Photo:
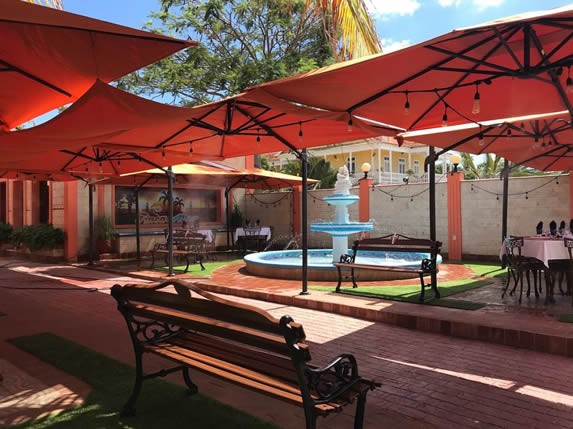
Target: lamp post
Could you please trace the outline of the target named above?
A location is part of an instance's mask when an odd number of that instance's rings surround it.
[[[371,168],[371,167],[370,163],[366,162],[364,162],[361,166],[361,170],[364,174],[363,180],[368,178],[368,173],[370,172]]]
[[[460,164],[461,160],[461,156],[458,154],[454,154],[450,156],[450,161],[453,166],[452,174],[458,172],[458,165]]]

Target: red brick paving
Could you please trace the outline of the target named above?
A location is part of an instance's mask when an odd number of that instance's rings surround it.
[[[277,317],[287,313],[305,326],[315,363],[320,363],[339,353],[350,351],[357,357],[362,374],[382,381],[383,387],[369,395],[366,414],[366,428],[413,428],[424,427],[457,428],[473,427],[484,428],[573,428],[573,366],[570,358],[498,345],[403,329],[395,326],[302,308],[235,297],[227,297],[264,308]],[[9,337],[48,331],[60,335],[132,365],[133,357],[126,329],[112,298],[105,293],[72,292],[47,289],[54,286],[75,287],[108,287],[117,282],[134,281],[109,274],[70,267],[57,268],[27,263],[17,264],[10,269],[3,267],[0,285],[18,289],[0,289],[0,310],[8,314],[0,319],[0,341],[2,357],[16,364],[21,364],[17,351],[3,340]],[[302,413],[295,407],[198,375],[197,381],[202,392],[287,428],[301,428]],[[351,410],[344,414],[319,421],[319,427],[329,428],[351,427]],[[152,358],[150,370],[158,367],[159,361]],[[41,290],[22,289],[31,285]]]

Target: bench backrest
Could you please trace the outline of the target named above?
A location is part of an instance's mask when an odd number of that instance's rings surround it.
[[[226,300],[203,290],[198,283],[168,281],[160,284],[141,284],[121,286],[117,285],[112,288],[112,294],[118,302],[118,307],[126,319],[134,345],[159,342],[169,337],[169,341],[250,370],[278,377],[295,384],[304,376],[300,370],[302,364],[311,359],[305,340],[304,329],[287,315],[278,320],[263,310],[247,305]],[[169,286],[175,287],[175,293],[169,291]]]
[[[373,238],[368,238],[354,241],[352,249],[354,257],[359,250],[368,251],[382,251],[405,252],[409,252],[430,253],[431,258],[435,258],[440,251],[441,247],[441,242],[427,239],[414,238],[399,234],[389,234],[389,235]]]

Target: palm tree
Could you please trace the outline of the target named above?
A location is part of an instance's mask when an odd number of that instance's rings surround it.
[[[316,13],[321,15],[326,34],[332,46],[337,62],[381,52],[381,44],[376,31],[375,26],[369,14],[364,0],[306,0],[307,7],[313,7]]]
[[[476,179],[498,177],[501,170],[503,158],[493,154],[485,154],[486,157],[484,162],[476,165],[473,156],[467,153],[462,153],[461,155],[464,174],[465,179]]]
[[[38,4],[50,7],[63,10],[63,0],[22,0],[27,2],[32,3]]]

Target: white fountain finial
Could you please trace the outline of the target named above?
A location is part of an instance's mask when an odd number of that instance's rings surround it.
[[[337,180],[335,184],[335,194],[350,194],[350,189],[352,185],[350,180],[349,173],[347,166],[343,165],[344,166],[339,167],[337,175]]]

